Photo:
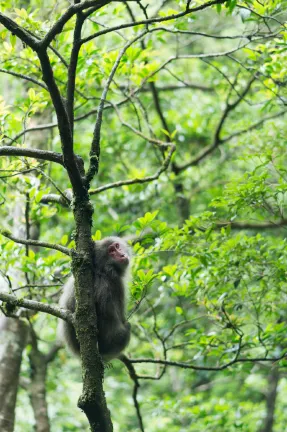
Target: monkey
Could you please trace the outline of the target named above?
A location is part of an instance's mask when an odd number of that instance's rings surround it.
[[[126,242],[118,237],[107,237],[102,240],[94,242],[95,270],[95,281],[93,289],[93,298],[96,308],[98,333],[97,337],[98,341],[98,348],[103,360],[108,361],[119,356],[128,344],[130,339],[131,325],[125,318],[127,277],[131,255],[129,248]],[[58,327],[58,336],[70,349],[73,353],[79,356],[80,352],[80,348],[74,327],[65,321],[61,320]],[[71,276],[64,285],[63,292],[59,302],[59,306],[74,312],[75,308],[74,278]]]

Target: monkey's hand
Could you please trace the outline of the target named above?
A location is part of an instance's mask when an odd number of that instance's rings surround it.
[[[124,323],[126,330],[130,331],[131,327],[131,324],[127,321],[124,322]]]

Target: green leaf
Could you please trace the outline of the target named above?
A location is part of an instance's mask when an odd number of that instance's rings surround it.
[[[66,245],[68,241],[68,235],[66,234],[61,238],[61,242],[59,242],[63,245]]]
[[[98,229],[93,237],[93,240],[96,241],[97,241],[101,240],[102,236],[100,229],[99,231]]]

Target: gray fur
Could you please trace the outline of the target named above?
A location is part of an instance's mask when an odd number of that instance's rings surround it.
[[[125,279],[128,271],[129,264],[116,262],[108,253],[108,247],[113,243],[119,243],[123,251],[130,257],[131,255],[129,248],[125,241],[117,237],[108,237],[100,241],[95,242],[95,277],[94,296],[97,314],[98,336],[98,343],[99,351],[104,360],[110,360],[118,356],[125,348],[128,344],[130,339],[130,325],[126,320],[125,316],[126,298],[126,283]],[[58,334],[60,339],[65,342],[73,353],[79,355],[79,346],[74,328],[71,324],[61,320],[58,327]],[[63,293],[59,301],[60,306],[74,312],[75,308],[74,279],[71,276],[64,286]]]

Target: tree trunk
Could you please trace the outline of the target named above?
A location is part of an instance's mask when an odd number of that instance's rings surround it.
[[[184,188],[182,183],[176,183],[175,182],[174,187],[176,194],[176,200],[181,223],[184,223],[190,216],[190,200],[185,196],[184,192]]]
[[[277,367],[273,367],[275,368],[272,368],[268,377],[268,387],[266,397],[266,413],[265,424],[261,430],[261,432],[272,432],[273,430],[275,409],[276,405],[277,389],[280,377],[279,371]]]
[[[1,432],[13,432],[14,428],[15,415],[15,411],[20,369],[23,349],[25,348],[27,335],[27,327],[23,320],[17,319],[2,317],[0,319],[0,404],[0,428]]]
[[[50,432],[50,427],[48,415],[48,409],[46,399],[46,385],[47,363],[44,355],[34,347],[33,347],[29,355],[30,362],[31,368],[31,382],[29,388],[29,396],[34,414],[35,420],[35,432]]]

